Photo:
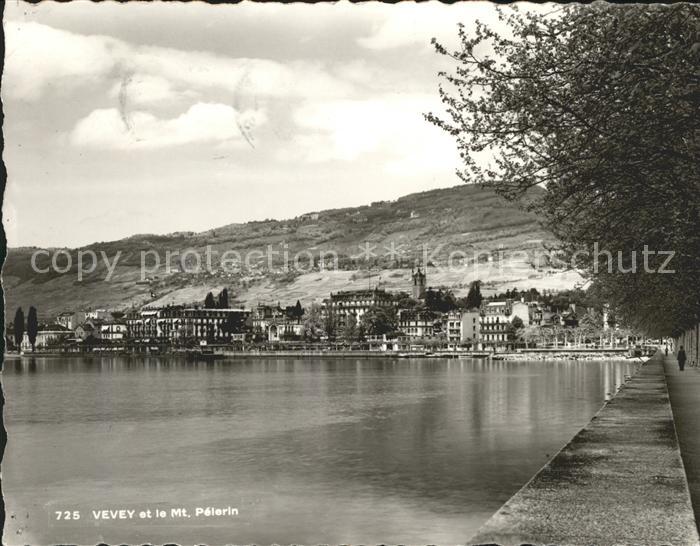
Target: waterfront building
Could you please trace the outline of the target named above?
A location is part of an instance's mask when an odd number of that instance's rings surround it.
[[[37,334],[35,345],[35,349],[47,349],[61,344],[67,341],[73,335],[70,329],[58,324],[51,324],[49,325],[40,325]],[[32,347],[27,333],[25,331],[21,345],[21,350],[25,352],[31,352]]]
[[[442,318],[434,312],[428,310],[400,309],[398,315],[398,330],[403,333],[405,337],[412,338],[431,338],[439,335],[443,333]]]
[[[278,341],[287,339],[300,338],[303,336],[303,314],[298,314],[295,306],[289,306],[283,309],[278,303],[276,306],[259,303],[252,313],[252,324],[254,333],[266,341]]]
[[[188,308],[183,310],[181,328],[175,337],[192,334],[196,339],[223,340],[229,340],[232,334],[240,334],[245,327],[245,322],[250,315],[250,311],[241,308],[231,309],[216,309]]]
[[[524,326],[530,325],[530,312],[528,304],[518,301],[507,300],[501,301],[487,302],[481,306],[479,332],[480,341],[479,345],[481,349],[503,350],[513,346],[515,340],[512,322],[516,317],[520,318]]]
[[[370,309],[376,307],[391,307],[395,305],[394,298],[392,294],[382,289],[374,288],[376,289],[341,291],[335,293],[331,293],[329,298],[323,300],[321,308],[322,315],[324,322],[330,320],[334,321],[335,325],[338,329],[343,328],[346,324],[348,315],[354,315],[358,322],[365,313]]]
[[[99,338],[108,341],[121,341],[127,336],[127,328],[125,323],[115,321],[113,322],[106,322],[101,325]]]
[[[473,348],[477,346],[479,339],[480,314],[478,310],[465,311],[461,310],[455,310],[446,314],[446,333],[449,344],[470,344]]]
[[[219,341],[230,340],[233,334],[240,334],[245,326],[245,322],[251,312],[243,309],[211,309],[196,307],[171,306],[163,308],[146,308],[129,312],[125,319],[127,337],[134,339],[160,339],[172,341],[182,341],[189,339]]]
[[[285,319],[285,320],[270,323],[265,332],[267,341],[279,341],[299,339],[303,336],[304,330],[303,324],[301,320],[293,319]]]
[[[447,341],[451,344],[461,344],[462,340],[462,313],[458,310],[448,312],[445,316]]]
[[[469,311],[462,311],[462,316],[461,325],[462,329],[460,342],[463,344],[467,344],[474,348],[478,346],[480,333],[479,328],[481,316],[478,310],[474,309]]]
[[[144,308],[140,310],[133,310],[128,312],[125,320],[127,327],[127,337],[134,339],[150,339],[158,337],[157,321],[159,310],[152,308]]]

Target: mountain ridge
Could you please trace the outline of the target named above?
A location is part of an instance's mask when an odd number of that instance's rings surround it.
[[[200,302],[206,292],[226,287],[241,302],[249,305],[262,299],[299,300],[306,304],[327,296],[328,291],[354,287],[368,270],[377,272],[378,281],[391,290],[410,289],[409,269],[419,263],[429,268],[432,284],[449,287],[459,293],[479,273],[479,266],[491,260],[510,267],[513,272],[486,272],[485,285],[504,286],[508,282],[536,281],[546,286],[547,269],[534,266],[525,255],[533,255],[542,244],[554,242],[553,236],[541,227],[538,217],[499,197],[491,189],[462,184],[448,188],[428,190],[366,205],[314,211],[282,220],[271,219],[232,223],[198,232],[180,231],[169,234],[137,234],[115,241],[94,243],[74,249],[63,248],[57,263],[66,264],[68,254],[72,263],[65,273],[54,272],[48,256],[38,255],[37,265],[50,271],[39,274],[31,268],[31,257],[37,248],[9,248],[3,272],[7,308],[35,305],[42,315],[54,315],[59,311],[82,308],[126,308],[134,306]],[[110,268],[100,259],[94,270],[79,276],[77,261],[80,252],[87,256],[90,251],[113,260],[118,257],[109,281],[105,281]],[[211,269],[195,271],[177,257],[188,252],[204,256],[208,250],[213,257]],[[221,256],[226,253],[241,255],[239,267],[226,268]],[[298,260],[294,269],[284,262],[284,252]],[[373,255],[363,254],[362,247],[373,249]],[[144,255],[153,261],[143,268]],[[262,251],[263,258],[248,259]],[[558,277],[551,287],[563,284]],[[519,261],[508,257],[520,253]],[[564,288],[575,282],[567,278]],[[334,258],[329,264],[323,256]],[[160,267],[154,268],[157,255]]]

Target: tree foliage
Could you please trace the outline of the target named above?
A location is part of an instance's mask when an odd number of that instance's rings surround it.
[[[209,309],[213,309],[217,307],[215,299],[212,293],[213,292],[208,292],[205,298],[204,303],[204,308]]]
[[[217,307],[221,309],[227,309],[230,307],[229,303],[229,299],[228,292],[227,288],[223,288],[221,292],[219,293],[218,298],[218,302]]]
[[[242,333],[245,329],[246,323],[246,316],[237,312],[232,313],[228,313],[226,319],[222,322],[221,329],[222,332],[227,338],[234,334]]]
[[[522,319],[518,316],[515,316],[511,322],[511,326],[512,326],[514,332],[518,332],[524,328],[524,324]]]
[[[424,301],[425,303],[425,308],[431,311],[445,313],[457,309],[458,305],[457,301],[452,291],[448,289],[443,289],[441,288],[436,290],[432,289],[428,289],[425,293]]]
[[[39,328],[37,312],[36,308],[34,306],[30,306],[27,317],[26,328],[28,339],[32,347],[32,351],[36,350],[35,349],[37,336]]]
[[[698,171],[697,113],[699,109],[700,6],[689,4],[620,6],[600,3],[589,5],[565,5],[543,16],[510,8],[508,15],[500,14],[509,31],[500,33],[479,22],[472,34],[459,25],[460,48],[452,52],[435,42],[437,51],[457,62],[454,71],[441,73],[440,96],[448,114],[444,117],[428,114],[428,119],[455,137],[465,168],[459,174],[466,181],[489,185],[508,199],[523,199],[531,208],[540,211],[545,223],[561,242],[560,250],[572,266],[588,275],[617,314],[654,334],[677,334],[698,322],[700,302],[700,178]],[[657,273],[667,255],[649,255],[646,271],[641,266],[644,244],[652,251],[670,251],[676,253],[669,267],[674,274]],[[595,258],[594,249],[611,252],[612,269],[604,253]],[[631,267],[636,250],[637,271],[622,272]]]
[[[306,316],[303,325],[303,332],[304,338],[312,341],[316,341],[320,339],[324,332],[324,323],[321,308],[319,304],[313,302]]]
[[[304,310],[299,300],[297,300],[296,304],[295,304],[293,312],[293,316],[296,318],[301,318],[304,314]]]
[[[341,334],[344,341],[349,342],[357,341],[360,336],[357,317],[353,313],[349,313],[345,318],[345,323],[342,330]]]
[[[481,292],[481,280],[476,280],[471,282],[469,290],[466,298],[465,305],[467,309],[476,309],[480,308],[483,298]]]
[[[15,314],[13,325],[13,331],[15,344],[19,353],[20,349],[21,351],[21,346],[23,337],[25,330],[25,320],[24,313],[21,307],[18,307]]]
[[[392,307],[386,307],[374,306],[367,310],[360,319],[360,323],[363,327],[366,334],[379,336],[387,334],[394,334],[397,330],[397,317],[396,310]]]

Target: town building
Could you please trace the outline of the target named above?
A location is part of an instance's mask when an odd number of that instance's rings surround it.
[[[193,339],[217,341],[230,339],[233,334],[240,333],[243,329],[250,312],[243,309],[213,309],[194,307],[171,306],[163,308],[146,308],[129,312],[125,320],[127,337],[133,339],[160,339],[174,341],[183,341],[189,339]]]
[[[294,306],[287,307],[283,309],[278,302],[277,306],[262,304],[259,303],[252,313],[252,323],[254,335],[267,341],[280,341],[298,338],[302,337],[304,332],[303,323],[303,315],[298,313]]]
[[[476,310],[468,311],[457,310],[446,313],[446,330],[448,342],[455,345],[470,345],[472,348],[477,346],[479,339],[480,311]]]
[[[530,326],[530,311],[527,303],[521,302],[514,302],[510,300],[489,302],[482,305],[479,324],[479,348],[485,350],[502,350],[513,346],[515,340],[514,336],[513,321],[517,316],[522,322],[523,326]]]
[[[87,322],[77,326],[74,330],[74,337],[79,340],[83,341],[91,337],[96,339],[100,334],[95,332],[95,329],[91,323]]]
[[[528,302],[529,318],[529,324],[532,325],[541,326],[544,321],[544,312],[541,306],[538,302]]]
[[[49,325],[40,325],[37,334],[35,342],[35,349],[43,350],[60,345],[68,340],[73,335],[70,329],[58,324],[51,324]],[[25,352],[32,352],[32,347],[28,335],[25,331],[21,344],[21,350]]]
[[[84,322],[86,318],[84,312],[79,312],[67,311],[59,314],[56,319],[56,324],[73,331],[82,323]]]
[[[108,341],[121,341],[125,339],[127,334],[127,328],[125,322],[105,322],[100,327],[100,333],[99,338]]]
[[[110,311],[103,309],[96,309],[94,310],[88,310],[84,312],[84,320],[91,320],[89,319],[98,320],[111,320],[112,318]]]
[[[431,311],[425,310],[401,309],[398,314],[398,328],[407,338],[432,338],[442,334],[443,330],[442,321],[439,315]]]
[[[342,329],[347,323],[347,317],[353,315],[358,322],[365,313],[372,308],[377,307],[383,307],[388,308],[395,305],[395,301],[392,294],[381,289],[375,288],[376,289],[341,291],[335,293],[331,293],[329,298],[323,300],[321,308],[322,315],[324,322],[328,321],[332,321],[337,329]]]

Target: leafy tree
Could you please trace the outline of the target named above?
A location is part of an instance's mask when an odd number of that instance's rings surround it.
[[[432,311],[441,312],[448,312],[456,309],[458,305],[455,297],[451,290],[447,289],[437,289],[439,290],[428,289],[425,294],[425,298],[424,299],[426,308]]]
[[[15,314],[13,326],[14,332],[14,339],[18,352],[22,351],[21,350],[21,346],[25,329],[25,320],[24,313],[21,307],[18,307]]]
[[[221,329],[222,333],[227,337],[231,337],[230,336],[235,333],[242,333],[245,327],[246,318],[242,314],[237,312],[232,313],[228,313],[228,315],[222,324]]]
[[[465,181],[489,185],[508,199],[521,199],[541,214],[547,227],[559,238],[561,255],[589,276],[616,313],[623,316],[633,325],[655,335],[675,335],[695,325],[700,318],[700,207],[697,123],[700,43],[698,39],[699,5],[691,4],[628,6],[599,3],[588,5],[566,5],[545,16],[514,10],[502,17],[508,30],[500,33],[479,22],[469,35],[462,24],[458,28],[460,47],[453,53],[434,41],[437,51],[455,61],[456,70],[443,73],[440,94],[447,113],[444,118],[429,113],[428,119],[455,137],[465,168],[459,174]],[[676,274],[657,274],[668,254],[647,255],[648,268],[641,265],[644,244],[650,250],[675,252],[670,267]],[[639,267],[630,272],[634,259]]]
[[[32,352],[35,352],[36,341],[39,328],[38,322],[37,311],[34,306],[30,306],[27,317],[26,328],[29,341],[32,347]]]
[[[402,309],[414,309],[420,306],[421,304],[419,301],[415,300],[412,296],[405,292],[400,292],[394,296],[394,300],[397,304],[397,308]]]
[[[524,341],[526,345],[526,348],[528,348],[530,344],[536,344],[544,339],[544,335],[541,326],[532,325],[524,328],[521,334],[521,337]]]
[[[364,313],[361,318],[360,323],[367,335],[382,335],[395,333],[397,329],[397,316],[394,307],[387,307],[373,306]]]
[[[343,340],[348,342],[357,341],[359,337],[358,326],[358,322],[356,317],[353,313],[349,313],[346,317],[345,323],[342,330],[342,336]]]
[[[293,313],[295,318],[301,318],[304,314],[304,310],[299,300],[298,299],[294,307],[294,313]]]
[[[603,330],[602,316],[593,309],[589,309],[580,320],[579,327],[581,334],[581,338],[584,340],[592,340],[600,336]]]
[[[481,284],[482,284],[480,280],[476,280],[471,282],[469,290],[466,299],[466,309],[476,309],[480,307],[482,303],[483,299],[481,292]]]
[[[217,307],[214,297],[212,293],[213,292],[208,292],[205,298],[204,303],[204,307],[207,309],[213,309]]]
[[[515,316],[510,323],[510,327],[513,333],[513,335],[516,341],[520,341],[522,338],[523,331],[525,327],[523,321],[519,316]]]
[[[325,317],[323,326],[325,334],[330,339],[334,339],[336,335],[337,325],[337,320],[334,313],[330,309]]]
[[[319,340],[324,331],[324,324],[320,305],[314,302],[307,313],[303,325],[303,335],[305,339],[314,341]]]
[[[223,288],[223,289],[219,294],[218,299],[218,303],[217,307],[221,309],[226,309],[230,308],[227,288]],[[205,301],[205,307],[206,305],[206,299]],[[212,299],[213,301],[213,296]]]
[[[520,330],[524,328],[524,324],[522,319],[518,316],[515,316],[511,322],[512,327],[515,331]]]

